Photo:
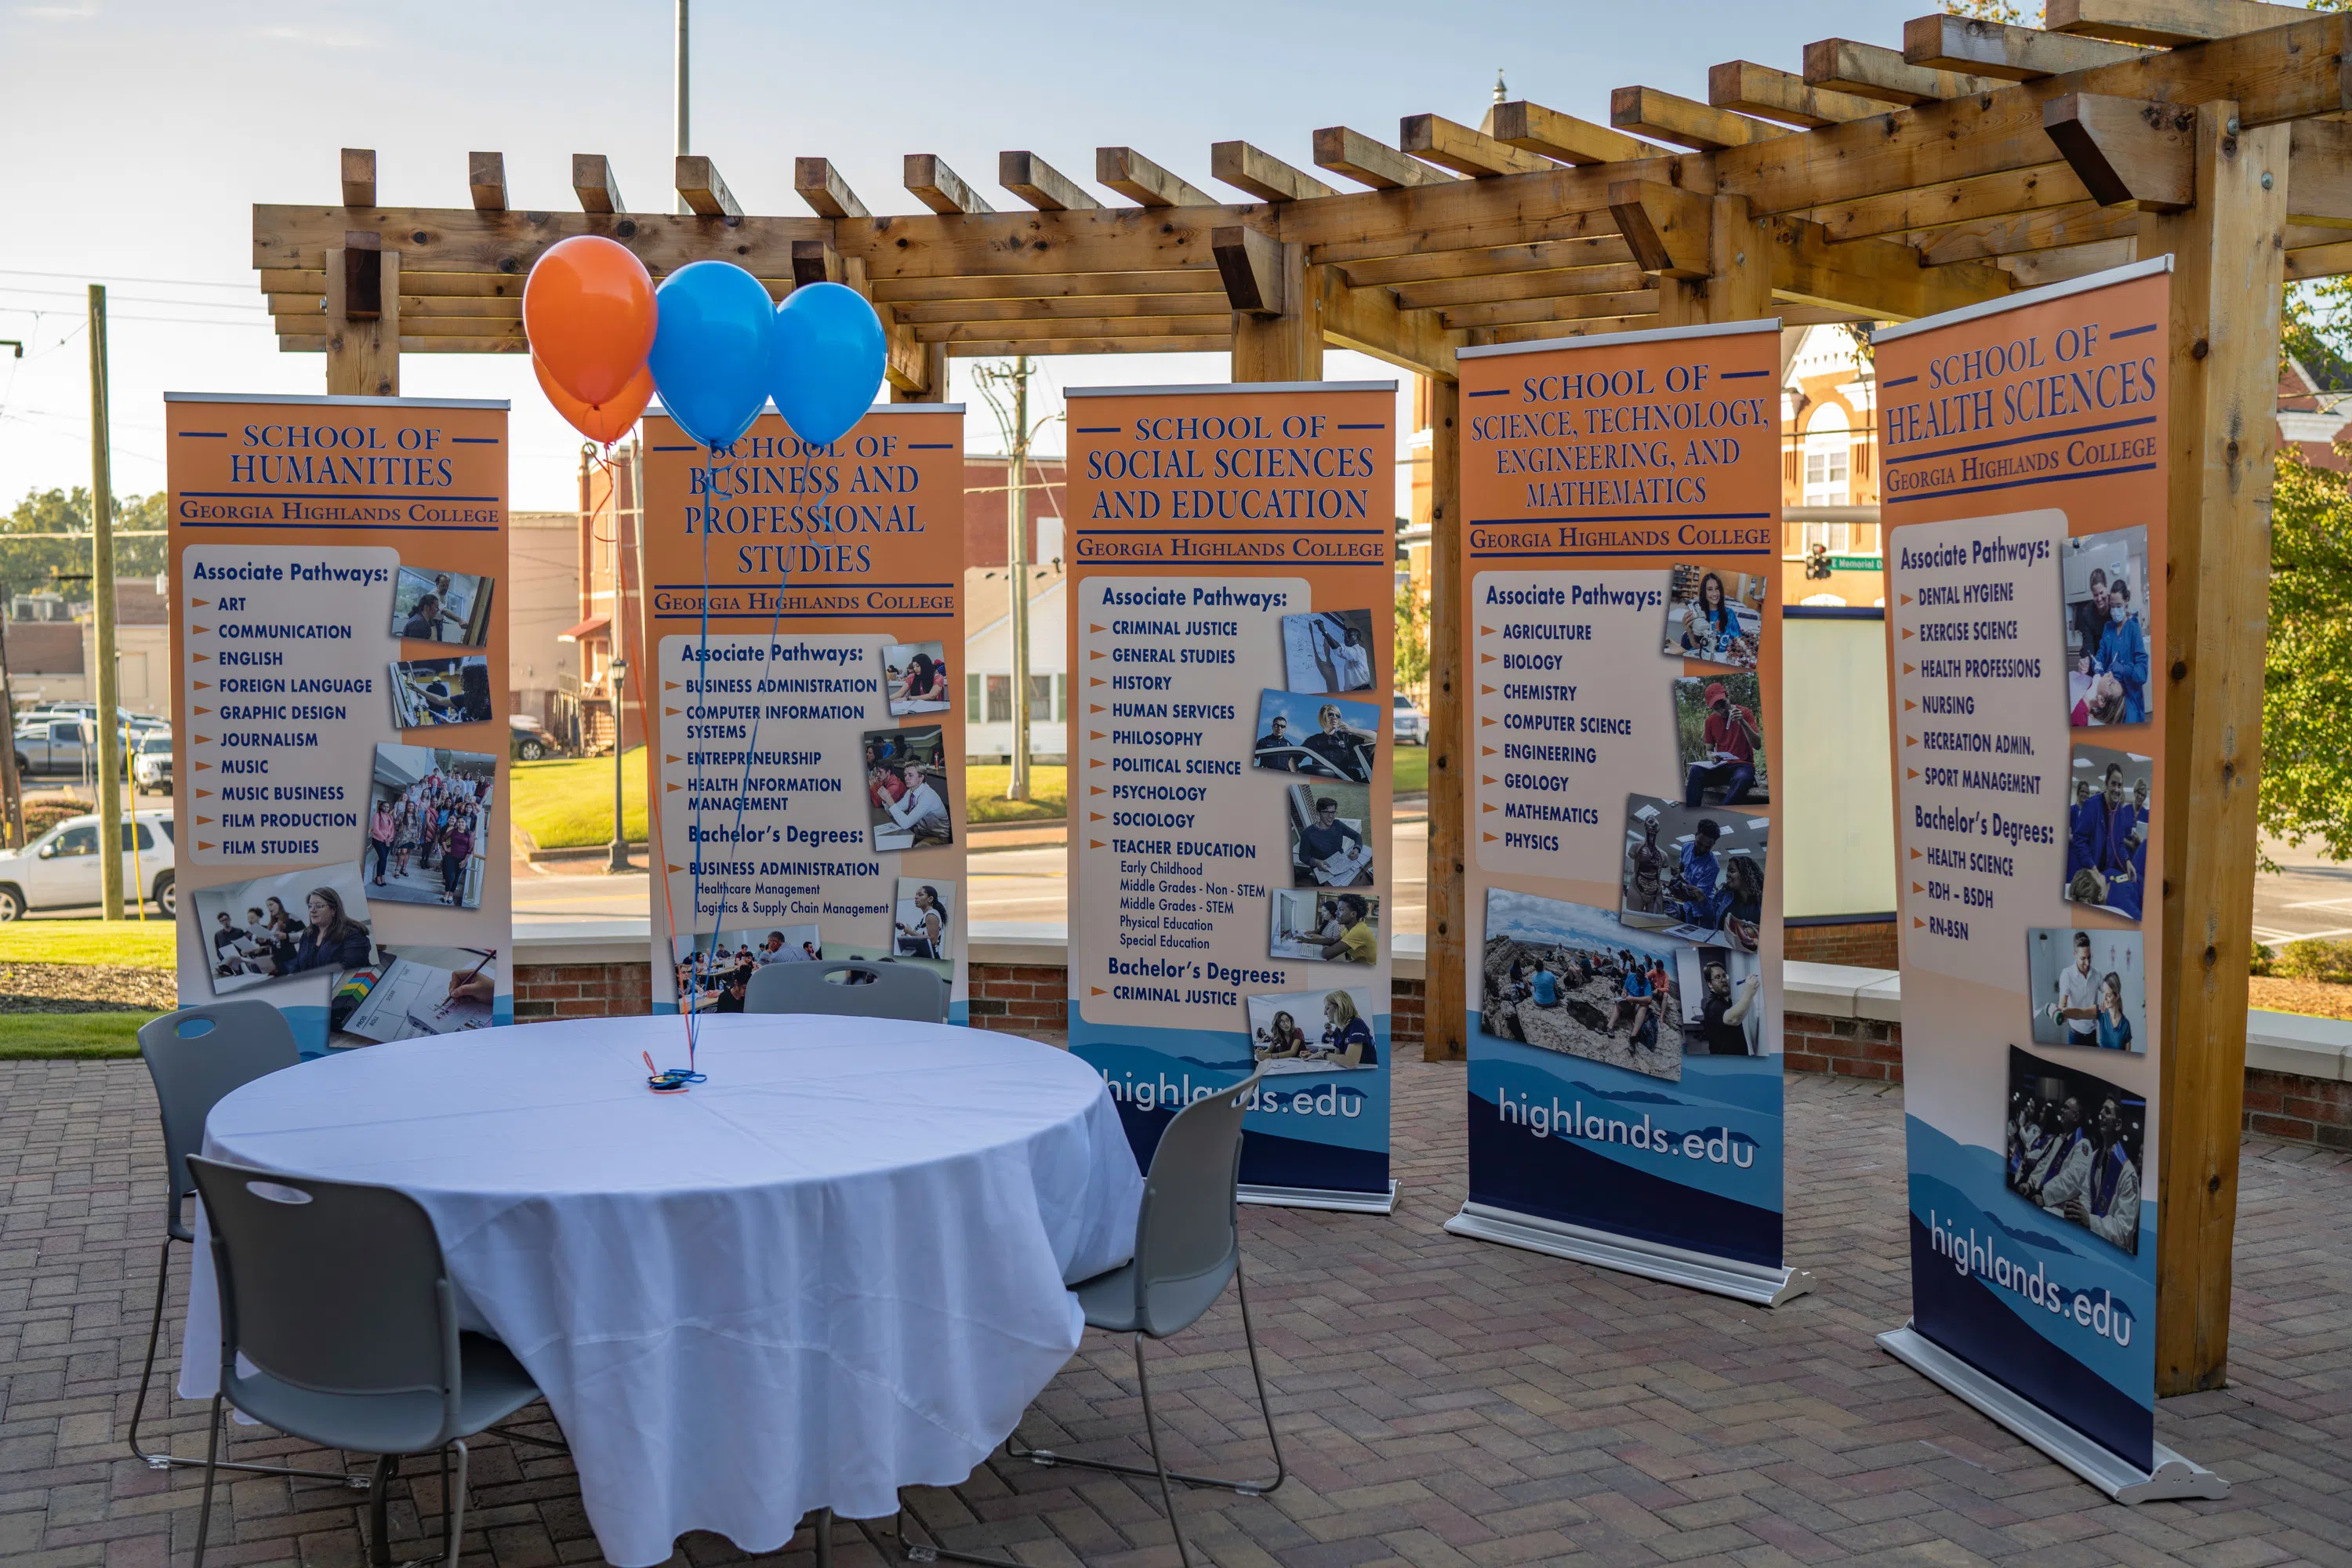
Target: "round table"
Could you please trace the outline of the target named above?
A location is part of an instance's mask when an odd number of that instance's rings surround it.
[[[900,1486],[959,1484],[1005,1436],[1076,1348],[1084,1321],[1067,1286],[1130,1257],[1142,1180],[1099,1076],[1063,1050],[1013,1037],[906,1022],[801,1016],[719,1016],[699,1022],[698,1065],[709,1079],[682,1095],[650,1093],[641,1051],[667,1068],[685,1060],[682,1021],[638,1017],[565,1021],[372,1047],[302,1064],[240,1088],[213,1110],[205,1142],[213,1157],[274,1171],[384,1184],[415,1196],[431,1214],[470,1326],[501,1340],[537,1380],[572,1446],[587,1513],[604,1554],[622,1568],[661,1563],[684,1531],[714,1530],[751,1552],[782,1548],[806,1512],[824,1506],[853,1518],[891,1514]],[[180,1386],[184,1398],[209,1398],[216,1382],[220,1330],[207,1242],[200,1232]]]

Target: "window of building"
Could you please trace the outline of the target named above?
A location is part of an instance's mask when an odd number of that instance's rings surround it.
[[[1027,718],[1032,725],[1054,721],[1054,678],[1049,675],[1033,675],[1028,678],[1029,695]]]
[[[985,721],[992,723],[1010,722],[1012,718],[1012,680],[1010,675],[986,675],[986,706]]]
[[[1851,473],[1852,446],[1849,422],[1843,409],[1833,404],[1825,404],[1817,408],[1808,421],[1804,447],[1803,505],[1810,506],[1843,506],[1851,504]],[[1807,523],[1807,546],[1815,542],[1814,529],[1836,529],[1834,540],[1824,534],[1822,539],[1835,554],[1846,552],[1847,542],[1844,525]]]
[[[966,674],[965,711],[968,719],[978,715],[982,712],[982,676],[975,672]]]
[[[1066,676],[1056,674],[1052,679],[1054,694],[1053,704],[1053,721],[1057,723],[1067,723],[1066,704],[1067,680]]]

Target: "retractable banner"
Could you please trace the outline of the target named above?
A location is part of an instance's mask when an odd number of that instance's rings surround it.
[[[1389,1212],[1390,1107],[1395,383],[1381,382],[1069,389],[1069,519],[1072,531],[1069,1043],[1104,1076],[1140,1162],[1148,1165],[1165,1124],[1185,1105],[1263,1068],[1267,1076],[1248,1107],[1241,1172],[1245,1201]]]
[[[1469,1199],[1448,1229],[1773,1305],[1810,1288],[1810,1278],[1782,1267],[1781,882],[1774,827],[1780,734],[1780,484],[1778,322],[1768,321],[1474,348],[1462,353],[1465,716]]]
[[[2163,844],[2165,686],[2151,666],[2166,637],[2169,258],[1881,331],[1877,345],[1901,941],[1913,1317],[1881,1343],[2116,1496],[2214,1495],[2219,1479],[2155,1444],[2153,1427],[2163,967],[2158,917]]]
[[[183,1005],[250,994],[286,1014],[303,1055],[512,1022],[507,631],[508,404],[402,398],[166,394],[170,627],[174,663],[173,819],[160,826],[177,860],[178,988]],[[126,850],[148,849],[152,826],[142,819]]]
[[[950,984],[950,1022],[968,1018],[962,721],[955,697],[962,677],[962,407],[958,405],[880,405],[828,447],[806,447],[772,411],[727,449],[703,448],[658,410],[647,416],[641,615],[655,668],[635,675],[646,711],[656,1010],[740,1011],[751,973],[767,964],[850,958],[923,966]]]

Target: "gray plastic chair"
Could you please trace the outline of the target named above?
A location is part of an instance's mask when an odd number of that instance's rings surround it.
[[[745,1010],[749,1014],[808,1014],[896,1019],[938,1024],[945,1020],[949,990],[938,973],[916,964],[886,961],[843,960],[809,963],[773,963],[755,971],[747,990]],[[844,973],[872,978],[842,982],[831,978]]]
[[[334,1447],[379,1455],[372,1507],[375,1559],[386,1562],[388,1485],[402,1456],[437,1453],[447,1477],[449,1450],[457,1454],[455,1484],[445,1488],[446,1565],[456,1568],[462,1530],[467,1452],[465,1441],[538,1400],[541,1391],[506,1347],[483,1335],[460,1331],[456,1294],[431,1218],[415,1199],[390,1188],[283,1174],[191,1156],[187,1162],[210,1228],[223,1332],[218,1391],[215,1395],[194,1568],[202,1568],[212,1509],[223,1407],[226,1404],[293,1436]]]
[[[1169,1122],[1155,1151],[1139,1206],[1134,1259],[1074,1287],[1089,1327],[1134,1335],[1134,1351],[1151,1467],[1130,1466],[1007,1444],[1008,1456],[1045,1466],[1067,1465],[1158,1480],[1182,1563],[1192,1562],[1172,1500],[1171,1481],[1221,1488],[1251,1497],[1271,1493],[1287,1477],[1265,1390],[1241,1266],[1237,1194],[1245,1100],[1263,1080],[1259,1072],[1237,1085],[1192,1103]],[[1143,1352],[1144,1338],[1162,1339],[1192,1326],[1221,1296],[1229,1279],[1236,1288],[1257,1397],[1275,1461],[1274,1475],[1265,1479],[1237,1479],[1169,1470],[1162,1457]],[[960,1552],[928,1543],[908,1542],[911,1560],[924,1561],[920,1554],[1001,1568],[1020,1568],[1007,1559]],[[905,1542],[906,1516],[902,1509],[899,1529]]]
[[[215,1104],[236,1088],[299,1062],[299,1048],[283,1014],[266,1002],[244,998],[184,1008],[150,1021],[137,1031],[142,1055],[150,1071],[160,1110],[165,1148],[167,1211],[149,1344],[129,1432],[130,1450],[152,1469],[201,1466],[204,1459],[143,1449],[138,1436],[160,1344],[172,1247],[175,1242],[194,1244],[194,1232],[184,1215],[184,1201],[194,1192],[185,1161],[201,1149],[207,1118]],[[363,1490],[367,1477],[262,1464],[222,1462],[219,1468],[331,1481]]]

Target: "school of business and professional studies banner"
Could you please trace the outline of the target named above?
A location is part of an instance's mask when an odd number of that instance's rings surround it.
[[[702,448],[658,410],[647,416],[641,613],[656,670],[630,674],[647,706],[655,1010],[732,1010],[761,965],[850,958],[919,964],[949,983],[950,1022],[968,1018],[964,823],[961,405],[880,405],[831,446],[805,447],[772,411],[725,451]]]
[[[2208,1496],[2218,1480],[2159,1447],[2153,1436],[2161,1015],[2160,910],[2164,738],[2168,258],[1881,331],[1877,346],[1903,972],[1913,1321],[1882,1343],[2113,1493]]]
[[[1069,389],[1071,624],[1070,1047],[1103,1075],[1142,1164],[1181,1107],[1263,1068],[1267,1077],[1247,1110],[1242,1167],[1244,1200],[1388,1212],[1390,1112],[1394,385],[1391,382]]]
[[[512,1022],[507,628],[508,404],[391,398],[167,394],[170,611],[173,654],[174,829],[179,897],[178,989],[184,1005],[248,994],[280,1008],[305,1055]]]
[[[1775,1305],[1811,1285],[1782,1265],[1781,879],[1774,829],[1780,734],[1780,459],[1776,321],[1476,348],[1462,353],[1465,679],[1473,683],[1463,755],[1472,768],[1466,865],[1469,1200],[1447,1228]]]

